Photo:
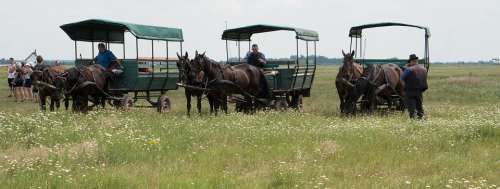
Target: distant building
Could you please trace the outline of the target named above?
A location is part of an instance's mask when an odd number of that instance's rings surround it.
[[[493,64],[500,64],[500,58],[494,58],[491,60]]]

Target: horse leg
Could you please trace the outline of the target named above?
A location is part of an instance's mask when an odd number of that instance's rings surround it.
[[[106,98],[107,97],[103,96],[101,98],[101,102],[100,100],[102,108],[104,109],[106,104]]]
[[[60,106],[60,100],[58,97],[55,102],[56,104],[56,109],[59,110]]]
[[[78,104],[80,99],[79,98],[77,95],[72,95],[72,110],[75,111],[79,111],[79,106]]]
[[[219,109],[221,106],[222,99],[221,96],[217,95],[218,96],[214,96],[213,99],[215,116],[219,115],[218,114]]]
[[[201,106],[202,96],[203,95],[199,94],[197,96],[197,104],[198,114],[202,115],[201,114]]]
[[[208,94],[207,93],[207,98],[209,103],[210,109],[210,114],[213,114],[214,110],[214,100],[212,96]]]
[[[51,95],[50,99],[51,103],[50,101],[50,111],[53,112],[54,111],[55,101]]]
[[[87,113],[89,109],[88,103],[89,99],[88,100],[88,95],[84,95],[86,96],[83,96],[81,101],[82,105],[82,111],[85,113]]]
[[[405,97],[404,91],[404,87],[402,82],[399,82],[397,86],[396,87],[396,91],[397,91],[400,98],[399,99],[399,106],[397,107],[400,111],[404,112],[405,106],[404,97],[405,99],[404,95]]]
[[[190,93],[186,91],[185,93],[186,99],[187,113],[188,117],[190,115],[191,105],[191,95]]]
[[[223,102],[222,106],[223,104],[223,109],[226,115],[227,114],[228,114],[227,96],[225,94],[223,97],[222,104]]]
[[[390,92],[389,94],[385,94],[380,96],[382,99],[383,100],[387,103],[387,108],[389,111],[392,107],[392,98]]]
[[[40,94],[39,97],[40,103],[40,107],[41,111],[46,111],[46,96],[44,94]]]
[[[69,106],[69,95],[65,95],[64,98],[64,102],[65,110],[68,110]]]

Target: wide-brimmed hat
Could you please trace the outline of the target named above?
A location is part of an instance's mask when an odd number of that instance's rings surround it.
[[[417,60],[420,58],[414,54],[411,54],[409,57],[408,63],[409,62],[413,60]]]

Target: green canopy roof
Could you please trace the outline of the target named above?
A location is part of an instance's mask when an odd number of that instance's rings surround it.
[[[124,32],[128,31],[136,37],[140,39],[172,41],[183,41],[183,34],[181,29],[155,26],[151,26],[136,24],[98,19],[92,19],[79,22],[71,23],[60,26],[60,27],[72,40],[79,41],[93,41],[117,43],[124,43]]]
[[[383,22],[385,23],[379,23],[362,25],[353,27],[351,28],[349,33],[349,37],[353,37],[360,38],[362,35],[362,30],[365,29],[381,27],[398,26],[408,27],[412,27],[425,30],[426,36],[426,37],[430,37],[430,32],[429,28],[426,27],[413,25],[401,23],[387,22]]]
[[[256,33],[260,33],[276,31],[284,30],[285,31],[294,31],[296,34],[296,38],[307,41],[319,41],[319,36],[317,32],[310,30],[298,28],[286,27],[267,25],[254,25],[232,29],[225,30],[222,35],[222,40],[243,41],[250,41],[252,35]]]

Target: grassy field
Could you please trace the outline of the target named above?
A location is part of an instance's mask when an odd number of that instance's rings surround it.
[[[429,81],[430,89],[425,95],[424,102],[428,117],[426,121],[409,121],[406,114],[394,113],[346,118],[339,116],[338,99],[333,81],[337,67],[319,67],[311,97],[305,99],[305,113],[290,112],[260,112],[254,115],[232,114],[215,117],[208,115],[185,117],[185,102],[182,89],[170,92],[173,103],[173,111],[166,114],[157,114],[154,109],[137,108],[127,112],[119,111],[109,108],[92,112],[87,115],[73,114],[62,110],[54,113],[39,113],[36,103],[14,103],[12,98],[7,98],[6,84],[0,85],[0,188],[238,188],[500,188],[500,66],[484,65],[438,65],[431,68]],[[5,79],[5,70],[1,69],[0,77]]]

